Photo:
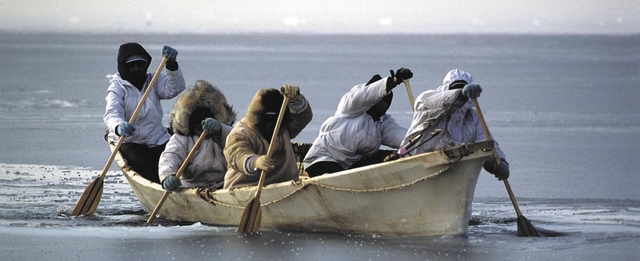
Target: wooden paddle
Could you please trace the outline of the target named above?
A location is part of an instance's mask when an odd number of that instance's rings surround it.
[[[412,111],[414,111],[415,102],[410,85],[409,80],[407,79],[405,80],[403,80],[406,88],[409,99],[409,100],[411,104]]]
[[[266,175],[266,171],[262,170],[254,198],[248,203],[243,212],[237,231],[245,234],[258,232],[261,224],[261,208],[259,199]],[[275,147],[276,140],[285,111],[287,109],[288,97],[284,96],[284,99],[275,126],[267,153],[267,157],[271,158]]]
[[[527,218],[523,216],[519,208],[509,183],[507,179],[504,179],[503,181],[515,210],[517,214],[517,220],[518,236],[535,237],[540,236],[535,228]],[[483,129],[488,140],[492,139],[485,121],[477,100],[477,98],[472,98],[473,102],[480,120]],[[492,152],[497,164],[500,165],[501,162],[499,158],[495,149],[493,149]]]
[[[92,214],[95,212],[100,201],[103,190],[104,178],[110,167],[125,138],[123,135],[119,139],[100,176],[92,182],[88,186],[83,193],[76,206],[71,214],[73,216]],[[168,59],[165,55],[160,64],[140,101],[137,106],[129,121],[129,123],[133,124],[143,105],[150,93]]]
[[[197,150],[201,144],[205,139],[207,134],[206,130],[203,130],[203,132],[198,139],[175,175],[176,178],[180,178],[182,174],[195,154]],[[172,193],[166,190],[162,197],[147,220],[147,224],[150,224],[153,220],[170,193]]]

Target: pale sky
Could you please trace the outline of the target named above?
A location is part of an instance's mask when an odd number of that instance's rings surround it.
[[[0,0],[0,31],[106,33],[120,32],[141,33],[251,33],[255,32],[316,33],[511,33],[556,34],[561,33],[584,34],[640,34],[640,0],[464,0],[460,1],[438,0],[354,0],[329,0],[325,1],[301,0],[250,1],[242,0],[12,0]]]

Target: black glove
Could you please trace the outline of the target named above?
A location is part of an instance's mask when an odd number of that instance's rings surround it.
[[[387,92],[401,84],[405,80],[407,80],[413,77],[413,74],[410,69],[404,68],[400,68],[394,74],[393,70],[390,70],[390,74],[391,76],[387,81]]]
[[[508,179],[510,173],[509,169],[509,165],[506,161],[502,160],[501,161],[499,166],[493,156],[491,156],[485,162],[483,166],[486,171],[490,173],[495,175],[496,178],[500,181],[507,179]]]
[[[404,80],[408,80],[412,78],[413,76],[413,74],[410,69],[405,68],[401,68],[396,71],[395,76],[397,80],[396,80],[398,85],[404,81]],[[393,77],[393,72],[392,75]]]
[[[170,174],[163,182],[163,188],[169,192],[172,192],[178,189],[182,185],[180,179],[175,176],[175,174]]]

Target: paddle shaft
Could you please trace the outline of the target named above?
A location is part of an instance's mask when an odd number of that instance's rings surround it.
[[[121,136],[111,154],[100,176],[91,184],[90,183],[91,189],[86,189],[78,202],[71,215],[76,216],[83,214],[93,214],[100,200],[100,196],[95,196],[103,194],[102,193],[104,179],[125,138],[124,136]],[[164,56],[145,92],[138,104],[128,123],[133,124],[151,91],[168,59],[166,56]],[[101,193],[97,193],[96,189],[99,189]],[[100,183],[97,187],[94,184]]]
[[[203,132],[198,139],[175,175],[176,178],[180,178],[180,177],[188,165],[188,164],[196,153],[197,150],[201,144],[206,138],[207,133],[204,129]],[[162,197],[154,209],[147,221],[147,224],[150,224],[154,219],[156,215],[160,209],[170,193],[169,191],[165,191]]]
[[[289,98],[285,96],[284,97],[283,102],[276,123],[275,128],[272,135],[270,144],[267,153],[267,157],[270,158],[273,156],[273,152],[275,148],[274,144],[277,138],[278,132],[280,128],[285,112],[287,108]],[[262,170],[260,178],[257,187],[255,198],[259,198],[262,188],[264,184],[264,180],[266,179],[266,171]]]
[[[411,104],[412,111],[414,111],[415,110],[414,105],[415,107],[415,102],[410,85],[409,80],[407,79],[402,81],[404,82],[406,88],[409,100]]]
[[[246,206],[240,221],[238,228],[238,232],[245,233],[254,233],[258,231],[261,223],[261,208],[259,200],[266,175],[266,171],[262,169],[254,198]],[[267,152],[267,157],[271,158],[274,150],[277,137],[288,103],[289,98],[285,96],[280,110]]]
[[[473,102],[479,118],[483,129],[487,138],[487,140],[491,140],[492,138],[490,134],[482,113],[479,104],[477,100],[477,98],[472,98]],[[516,200],[509,183],[507,179],[503,180],[511,201],[515,209],[516,213],[518,217],[522,216],[522,215]],[[492,150],[492,151],[497,164],[498,165],[502,164],[501,163],[500,158],[499,158],[495,149]]]

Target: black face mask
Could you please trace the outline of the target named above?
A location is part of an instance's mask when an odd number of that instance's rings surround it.
[[[139,77],[145,76],[145,81],[146,79],[146,71],[147,67],[146,65],[146,61],[142,61],[138,60],[139,61],[133,61],[125,64],[125,68],[130,72],[132,76]]]
[[[258,122],[254,125],[259,131],[263,138],[270,142],[274,131],[276,122],[281,108],[282,107],[283,97],[278,90],[274,89],[270,89],[263,94],[261,98],[261,102],[260,106],[262,107],[261,113],[258,117]],[[289,114],[288,110],[285,110],[282,121],[281,126],[287,126],[289,119]]]
[[[382,116],[385,115],[391,104],[393,96],[393,95],[392,91],[390,93],[383,97],[380,101],[370,108],[367,112],[367,114],[371,116],[374,121],[379,121]]]
[[[142,90],[147,79],[146,73],[148,69],[149,65],[152,60],[151,56],[148,53],[142,46],[137,43],[125,43],[120,46],[117,59],[118,65],[118,71],[122,79],[129,81],[132,84],[139,90]],[[125,62],[132,56],[139,56],[146,60],[143,72],[139,70],[133,71],[129,68],[136,67]]]
[[[202,121],[207,118],[214,118],[214,116],[210,109],[206,108],[196,108],[191,114],[189,120],[189,131],[188,135],[195,136],[199,136],[202,132],[203,130],[202,125]]]
[[[467,83],[466,81],[462,80],[459,80],[455,81],[450,84],[449,85],[449,90],[460,89],[464,87]]]
[[[278,116],[275,112],[270,112],[266,113],[263,113],[260,117],[259,122],[257,126],[262,136],[269,142],[271,142],[271,139],[274,131]]]

